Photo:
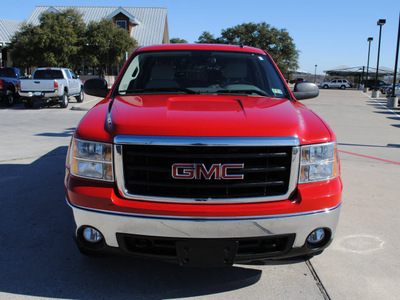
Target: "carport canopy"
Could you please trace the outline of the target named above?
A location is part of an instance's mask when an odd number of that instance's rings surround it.
[[[357,76],[359,77],[363,75],[363,73],[366,73],[367,69],[365,66],[357,67],[340,66],[333,69],[328,70],[324,70],[324,71],[327,75],[334,76]],[[388,68],[384,67],[380,67],[378,71],[378,76],[392,76],[394,75],[394,71]],[[370,67],[369,66],[368,73],[371,74],[376,74],[376,68]]]

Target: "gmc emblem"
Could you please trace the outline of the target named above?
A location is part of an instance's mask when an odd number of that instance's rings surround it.
[[[238,164],[212,164],[209,170],[202,164],[197,164],[177,163],[172,165],[172,177],[175,179],[201,179],[202,177],[208,180],[212,179],[214,176],[214,179],[244,179],[244,174],[228,174],[228,171],[234,169],[244,169],[244,163]]]

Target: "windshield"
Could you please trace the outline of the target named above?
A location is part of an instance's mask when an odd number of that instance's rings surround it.
[[[222,51],[186,50],[166,51],[144,52],[137,54],[127,67],[116,88],[118,95],[127,95],[149,93],[161,93],[232,94],[257,95],[281,98],[288,98],[287,91],[279,74],[269,58],[264,54]]]

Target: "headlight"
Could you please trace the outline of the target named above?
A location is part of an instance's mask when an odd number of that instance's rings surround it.
[[[336,178],[339,174],[339,167],[337,151],[336,142],[329,143],[301,146],[301,155],[300,168],[299,183],[303,183],[316,182],[328,180]]]
[[[114,181],[112,158],[112,144],[87,141],[77,139],[73,139],[70,157],[71,157],[71,174],[80,177],[108,181]]]

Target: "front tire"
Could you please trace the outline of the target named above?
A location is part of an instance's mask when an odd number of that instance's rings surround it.
[[[60,104],[61,108],[67,108],[67,107],[69,103],[69,101],[68,96],[66,92],[64,92],[63,96],[61,98],[61,102]]]
[[[77,102],[80,103],[84,101],[84,93],[82,89],[82,87],[79,95],[79,96],[76,97]]]
[[[324,89],[328,89],[330,87],[328,85],[324,85],[323,87]]]

